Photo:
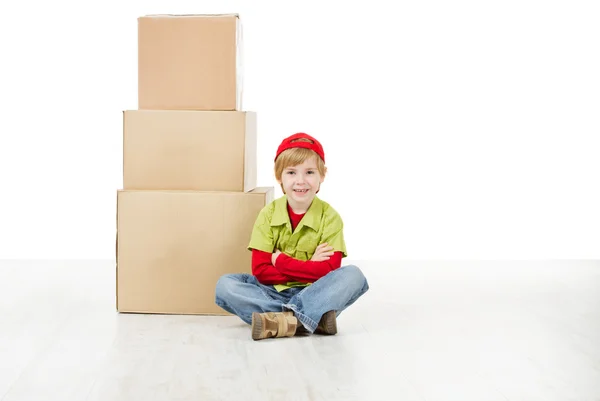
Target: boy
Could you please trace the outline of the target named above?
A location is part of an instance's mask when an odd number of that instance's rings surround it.
[[[332,335],[337,333],[336,317],[369,289],[367,281],[358,267],[351,265],[341,266],[341,259],[347,256],[341,216],[328,204],[316,197],[326,173],[324,150],[320,143],[314,138],[304,133],[297,133],[283,140],[278,148],[275,159],[275,176],[285,194],[264,207],[257,217],[248,247],[252,252],[252,274],[231,274],[222,276],[216,284],[216,304],[239,317],[245,322],[252,325],[252,339],[257,340],[268,338],[291,337],[297,334],[315,333]]]

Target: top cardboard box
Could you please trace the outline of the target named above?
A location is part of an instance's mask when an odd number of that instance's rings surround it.
[[[238,14],[220,14],[216,15],[149,15],[138,18],[138,109],[173,110],[241,110],[242,106],[241,24]]]

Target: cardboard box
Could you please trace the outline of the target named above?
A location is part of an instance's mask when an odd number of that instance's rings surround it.
[[[273,200],[273,187],[255,189],[248,193],[180,191],[138,191],[118,190],[117,198],[117,311],[122,312],[180,314],[204,314],[227,315],[225,311],[215,304],[215,285],[221,274],[251,272],[251,253],[247,249],[255,219],[262,208]]]
[[[242,110],[242,66],[241,55],[242,47],[241,24],[238,14],[225,14],[221,15],[151,15],[138,18],[138,109],[226,110]]]
[[[123,155],[123,189],[133,189],[235,191],[246,192],[255,188],[257,180],[257,150],[256,113],[236,111],[181,111],[133,110],[124,112]]]

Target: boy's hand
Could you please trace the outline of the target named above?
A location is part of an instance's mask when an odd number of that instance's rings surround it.
[[[327,243],[323,243],[316,248],[315,252],[310,260],[313,261],[322,261],[329,260],[332,255],[334,254],[333,249],[334,248],[330,246],[329,247]]]
[[[275,267],[275,263],[277,258],[281,252],[280,250],[276,249],[275,252],[272,253],[272,263]]]

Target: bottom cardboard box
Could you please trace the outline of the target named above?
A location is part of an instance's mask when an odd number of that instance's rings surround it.
[[[181,314],[204,314],[225,315],[229,314],[215,304],[215,285],[221,274],[251,272],[251,253],[247,249],[255,219],[262,208],[273,200],[273,186],[245,192],[153,190],[118,190],[117,195],[117,268],[116,303],[118,312]]]

